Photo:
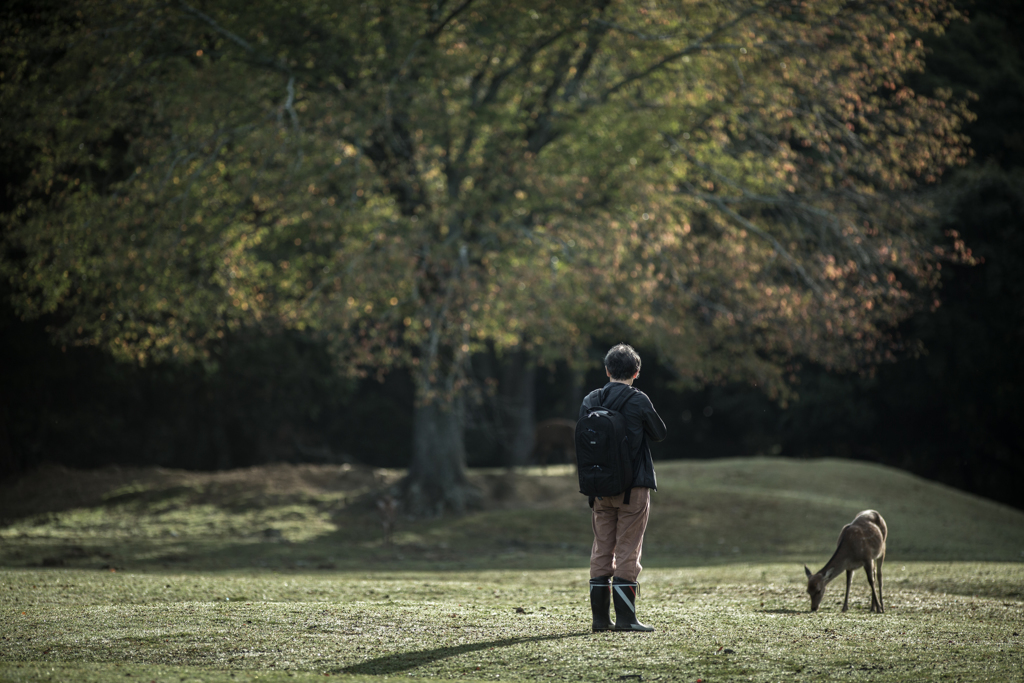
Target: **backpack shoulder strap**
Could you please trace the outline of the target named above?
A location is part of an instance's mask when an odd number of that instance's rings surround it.
[[[617,401],[610,405],[605,405],[602,401],[601,405],[617,412],[622,412],[622,410],[629,401],[638,391],[632,387],[628,387],[628,390],[622,391],[620,396]]]
[[[589,410],[594,408],[603,406],[603,393],[602,389],[595,389],[584,397],[583,406]]]

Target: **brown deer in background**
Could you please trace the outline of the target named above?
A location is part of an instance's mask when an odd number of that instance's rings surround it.
[[[847,611],[852,573],[859,567],[864,567],[871,590],[871,612],[885,612],[882,596],[882,568],[886,548],[887,526],[881,515],[873,510],[866,510],[859,513],[851,523],[844,526],[839,536],[836,551],[826,565],[814,575],[804,566],[808,582],[807,591],[811,599],[811,611],[817,611],[822,599],[827,585],[842,572],[846,571],[846,591],[842,612]],[[876,597],[874,579],[877,571],[878,592]]]
[[[559,463],[575,463],[575,422],[567,419],[554,418],[545,420],[536,425],[534,440],[535,445],[530,459],[536,464],[543,465]]]
[[[377,506],[384,532],[384,545],[389,547],[392,543],[393,534],[398,511],[398,500],[390,494],[385,494],[376,500]]]

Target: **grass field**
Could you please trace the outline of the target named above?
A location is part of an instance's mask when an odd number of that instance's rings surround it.
[[[212,474],[155,470],[41,471],[0,491],[0,681],[251,681],[420,679],[634,681],[1024,681],[1024,513],[886,468],[859,462],[756,459],[662,463],[645,550],[639,617],[659,629],[653,634],[590,633],[588,595],[589,512],[568,468],[473,474],[489,501],[486,509],[459,518],[429,521],[398,520],[391,543],[386,543],[375,503],[378,492],[401,473],[348,467],[281,466]],[[802,565],[817,569],[830,557],[840,528],[865,507],[880,510],[889,524],[884,616],[868,613],[869,592],[862,572],[855,576],[849,613],[841,613],[843,580],[831,584],[819,613],[809,614]]]

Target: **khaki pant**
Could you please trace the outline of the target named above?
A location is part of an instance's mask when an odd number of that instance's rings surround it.
[[[590,578],[612,575],[630,581],[636,581],[642,569],[640,562],[643,538],[649,515],[650,505],[650,489],[637,487],[631,490],[630,503],[623,506],[624,494],[596,499],[592,511],[592,525],[594,533],[594,542],[592,548]]]

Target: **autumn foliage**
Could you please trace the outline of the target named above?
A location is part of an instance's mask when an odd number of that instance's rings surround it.
[[[917,190],[967,158],[966,107],[947,95],[925,96],[906,87],[904,75],[921,69],[926,55],[920,37],[960,18],[946,0],[875,3],[769,1],[649,3],[640,1],[234,2],[204,4],[81,0],[6,14],[0,103],[5,124],[0,143],[23,171],[5,219],[3,272],[14,288],[15,306],[27,318],[57,312],[51,333],[60,344],[96,345],[137,363],[206,359],[215,340],[243,327],[297,328],[331,341],[342,371],[373,374],[399,365],[413,369],[421,408],[413,473],[445,472],[424,494],[459,509],[466,498],[446,493],[460,477],[458,415],[471,353],[524,349],[538,359],[578,358],[592,335],[620,334],[655,349],[684,381],[743,380],[785,399],[789,363],[797,357],[844,369],[877,362],[892,353],[894,324],[930,302],[944,260],[971,258],[956,235],[932,235]]]

